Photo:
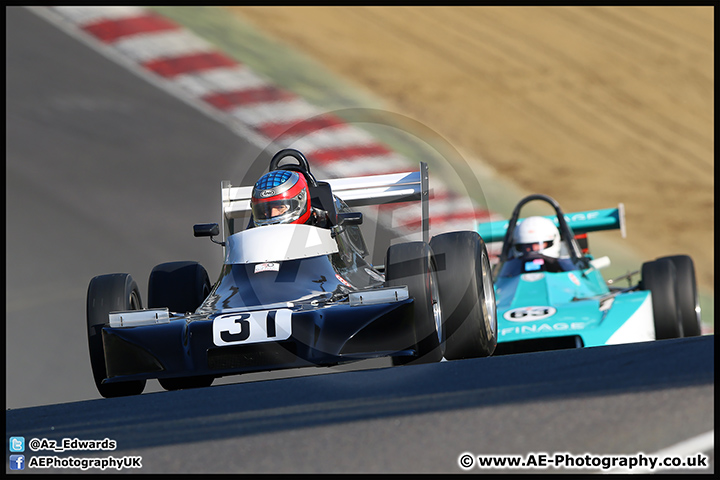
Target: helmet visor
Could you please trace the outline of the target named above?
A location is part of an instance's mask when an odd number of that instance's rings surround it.
[[[265,225],[279,223],[289,223],[295,221],[302,215],[303,211],[302,205],[297,196],[290,199],[284,199],[255,203],[252,206],[252,212],[254,221],[256,225]]]
[[[555,241],[551,240],[549,241],[544,241],[529,243],[523,243],[514,245],[516,251],[521,254],[526,254],[535,252],[540,253],[546,249],[551,247]]]

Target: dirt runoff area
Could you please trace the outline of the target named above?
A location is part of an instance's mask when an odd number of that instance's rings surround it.
[[[402,113],[432,128],[462,151],[471,152],[528,193],[544,193],[557,199],[566,212],[605,208],[624,202],[628,227],[627,241],[643,260],[682,252],[693,256],[701,286],[712,291],[714,283],[714,7],[228,7],[247,22],[302,51],[346,79],[378,95]]]

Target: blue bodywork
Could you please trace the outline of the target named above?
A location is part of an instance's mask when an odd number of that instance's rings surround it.
[[[325,366],[392,355],[412,355],[415,341],[412,298],[387,297],[387,292],[395,293],[395,289],[384,288],[383,275],[363,259],[359,252],[349,247],[327,254],[307,255],[308,247],[298,246],[292,241],[319,228],[303,225],[269,225],[239,232],[228,238],[228,254],[219,279],[208,296],[195,312],[172,314],[166,323],[141,326],[120,327],[104,326],[102,331],[107,373],[104,383],[124,382],[143,379],[225,375],[308,366]],[[231,249],[243,247],[263,255],[278,243],[296,250],[277,254],[279,259],[290,254],[291,258],[279,260],[271,258],[269,263],[254,258],[238,264],[232,260],[242,257]],[[343,230],[335,230],[331,245],[347,246],[354,226],[345,226]],[[355,302],[350,298],[353,293],[361,294],[365,301]],[[242,243],[245,236],[252,236],[253,241]]]

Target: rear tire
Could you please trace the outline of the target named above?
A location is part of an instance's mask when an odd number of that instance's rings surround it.
[[[102,327],[108,323],[108,313],[114,311],[142,310],[142,303],[140,293],[136,283],[129,274],[120,273],[97,276],[92,279],[88,287],[86,313],[90,359],[95,384],[101,396],[108,398],[141,394],[145,387],[147,380],[142,380],[105,384],[100,383],[106,376],[105,358],[102,337]]]
[[[656,333],[656,340],[683,337],[681,317],[675,293],[676,277],[676,271],[673,261],[660,259],[655,261],[647,262],[642,265],[641,276],[642,289],[651,291],[654,321]]]
[[[440,300],[443,307],[445,342],[445,358],[449,360],[468,358],[486,357],[492,355],[497,345],[497,321],[495,295],[490,263],[486,246],[480,235],[471,231],[444,233],[433,237],[430,244],[439,268],[437,276],[440,287]]]
[[[670,260],[674,264],[676,271],[676,300],[681,314],[683,335],[686,337],[701,335],[701,312],[699,301],[694,264],[690,256],[684,255],[671,256],[663,257],[657,260]]]
[[[172,312],[183,313],[195,311],[210,293],[211,286],[207,272],[199,263],[190,261],[180,261],[160,264],[154,267],[150,275],[148,285],[148,308],[167,308]]]
[[[386,285],[391,286],[408,286],[409,297],[413,298],[415,346],[411,347],[417,351],[417,357],[393,357],[393,364],[398,365],[428,363],[439,362],[443,356],[442,329],[442,311],[439,299],[439,292],[436,266],[430,246],[424,242],[410,242],[390,246],[387,252],[385,273]]]

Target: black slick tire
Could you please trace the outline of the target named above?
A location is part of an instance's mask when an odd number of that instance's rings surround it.
[[[643,263],[641,270],[641,289],[651,291],[654,322],[657,340],[683,337],[681,317],[675,293],[676,275],[676,270],[673,262],[666,259],[659,260]]]
[[[407,286],[409,294],[413,299],[415,346],[411,346],[417,351],[417,357],[393,357],[393,365],[399,365],[439,362],[442,358],[443,354],[441,339],[443,327],[441,321],[442,316],[437,279],[437,271],[431,248],[426,242],[409,242],[390,246],[386,254],[385,273],[387,286]]]
[[[108,314],[113,311],[119,311],[138,310],[142,308],[141,296],[136,283],[129,274],[121,273],[97,276],[92,279],[88,288],[86,308],[87,329],[90,360],[95,384],[99,392],[103,397],[108,398],[142,394],[147,380],[141,380],[103,384],[102,381],[106,375],[105,357],[101,331],[102,327],[108,323]]]
[[[495,294],[490,263],[486,246],[480,235],[471,231],[445,233],[432,237],[430,244],[438,265],[438,278],[440,289],[440,298],[443,309],[445,344],[445,358],[449,360],[492,356],[497,344],[497,323]]]
[[[179,261],[160,264],[154,267],[150,275],[148,283],[148,308],[167,308],[172,312],[181,313],[194,312],[202,303],[208,295],[211,289],[209,278],[205,268],[197,262],[189,261]]]
[[[701,315],[694,264],[691,258],[687,255],[676,255],[659,258],[658,260],[670,260],[674,264],[676,272],[676,299],[682,320],[683,335],[686,337],[701,335]]]

